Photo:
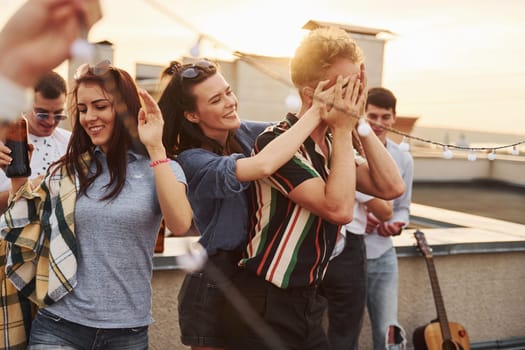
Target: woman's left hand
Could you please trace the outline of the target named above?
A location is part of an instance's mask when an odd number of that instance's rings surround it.
[[[144,145],[150,154],[151,158],[153,156],[152,152],[156,152],[160,151],[165,153],[164,147],[162,143],[162,137],[164,121],[159,107],[154,99],[144,90],[139,90],[139,94],[143,100],[144,104],[142,108],[140,109],[138,119],[138,132],[140,140]]]

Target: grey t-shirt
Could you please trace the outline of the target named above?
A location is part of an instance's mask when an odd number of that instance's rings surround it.
[[[152,256],[161,218],[161,213],[154,182],[153,172],[149,166],[149,159],[129,152],[126,182],[118,197],[112,200],[100,201],[105,192],[104,186],[108,183],[109,177],[105,155],[99,151],[95,154],[103,165],[103,171],[88,190],[86,196],[78,196],[75,208],[75,230],[78,246],[78,283],[74,290],[62,299],[48,307],[48,311],[67,320],[86,326],[100,328],[130,328],[144,326],[152,323],[151,310],[151,294]],[[171,161],[170,166],[180,182],[186,183],[184,174],[178,163]]]

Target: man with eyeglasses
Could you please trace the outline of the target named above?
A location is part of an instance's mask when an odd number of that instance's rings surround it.
[[[65,80],[58,73],[51,71],[40,78],[34,88],[34,98],[33,109],[25,114],[28,124],[28,129],[29,135],[28,142],[33,145],[33,150],[31,158],[31,174],[30,178],[36,183],[40,181],[45,174],[50,164],[57,160],[65,153],[71,133],[67,130],[58,127],[59,123],[67,118],[65,114],[64,107],[67,91]],[[2,212],[6,209],[9,192],[10,183],[4,172],[0,172],[0,211]]]

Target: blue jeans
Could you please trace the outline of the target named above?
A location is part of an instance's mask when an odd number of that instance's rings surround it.
[[[148,326],[134,328],[116,329],[106,329],[94,328],[81,325],[65,320],[49,312],[44,309],[40,309],[37,314],[33,322],[31,332],[28,350],[35,350],[53,349],[70,350],[148,350]]]
[[[367,270],[366,251],[363,235],[358,235],[347,232],[346,243],[344,250],[330,262],[321,286],[321,291],[328,301],[328,337],[332,350],[357,350],[359,335],[362,325],[366,301],[367,279],[366,274]]]
[[[398,307],[398,273],[397,256],[394,248],[391,248],[378,258],[374,259],[368,259],[368,281],[367,304],[372,329],[373,345],[373,350],[395,350],[404,348],[406,343],[404,330],[399,326],[397,318]],[[388,339],[388,334],[389,330],[394,333],[391,338],[395,339],[389,343]]]

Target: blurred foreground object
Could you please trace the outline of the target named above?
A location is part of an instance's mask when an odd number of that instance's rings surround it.
[[[29,0],[12,15],[0,32],[0,88],[0,120],[13,120],[22,112],[26,111],[31,104],[32,95],[30,90],[41,75],[54,68],[70,57],[71,46],[76,39],[81,36],[87,37],[87,33],[94,23],[101,18],[99,0]]]

